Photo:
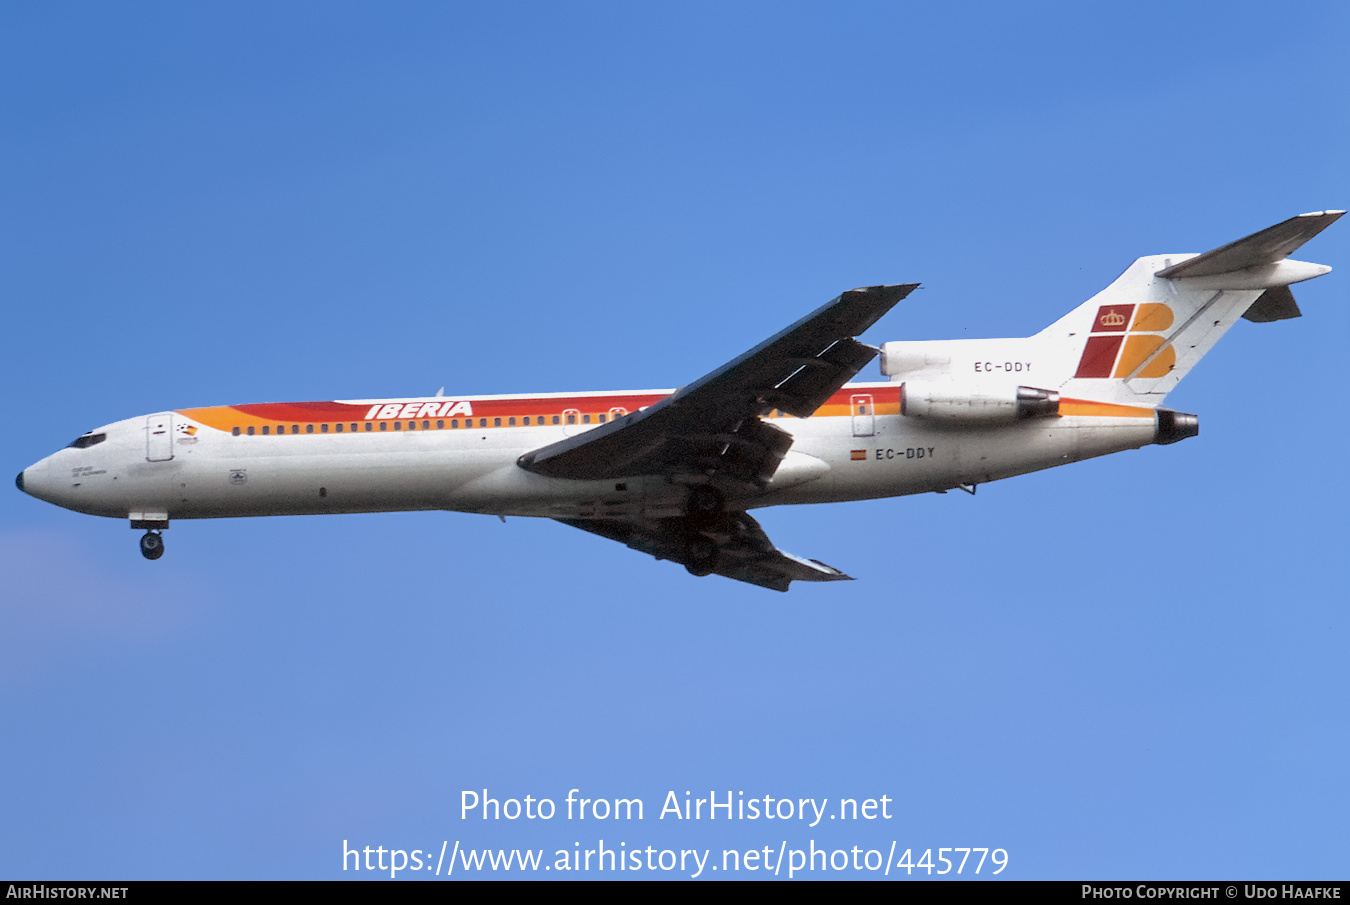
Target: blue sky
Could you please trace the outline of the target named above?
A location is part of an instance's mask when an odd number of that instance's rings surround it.
[[[760,513],[779,546],[839,566],[859,580],[771,592],[684,570],[551,522],[438,513],[178,522],[160,562],[143,561],[125,524],[68,513],[11,491],[0,514],[0,875],[50,878],[342,878],[342,842],[404,850],[473,847],[723,847],[1004,847],[1010,878],[1343,878],[1347,828],[1345,421],[1347,227],[1337,224],[1300,254],[1338,271],[1296,290],[1305,318],[1266,326],[1241,322],[1167,401],[1201,416],[1202,436],[952,494]],[[166,408],[267,401],[666,387],[694,380],[852,285],[922,282],[865,340],[1029,335],[1091,296],[1141,254],[1203,251],[1304,211],[1350,206],[1344,61],[1350,11],[1332,2],[1299,4],[504,4],[8,4],[0,15],[0,260],[6,460],[14,473],[94,426]],[[667,791],[892,800],[892,819],[827,826],[655,819]],[[461,820],[461,791],[562,800],[573,787],[588,797],[644,799],[643,822]]]

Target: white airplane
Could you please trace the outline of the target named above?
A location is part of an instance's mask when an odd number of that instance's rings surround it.
[[[1287,258],[1345,212],[1303,214],[1210,252],[1141,257],[1105,290],[1032,337],[1006,339],[888,342],[879,349],[854,340],[918,284],[852,289],[734,360],[678,390],[257,404],[174,410],[122,420],[91,431],[18,474],[16,485],[34,497],[74,511],[129,520],[148,560],[163,555],[162,531],[175,519],[425,510],[552,518],[684,565],[692,575],[720,575],[785,592],[793,580],[830,581],[850,578],[832,566],[777,550],[747,509],[777,505],[844,501],[953,490],[1150,444],[1169,444],[1198,435],[1198,418],[1160,406],[1168,394],[1239,317],[1262,323],[1301,315],[1288,285],[1325,274],[1331,268]],[[846,383],[880,352],[883,382]]]

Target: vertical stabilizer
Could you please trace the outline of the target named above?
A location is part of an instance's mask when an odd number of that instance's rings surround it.
[[[1063,352],[1064,371],[1058,389],[1064,396],[1156,407],[1241,316],[1260,323],[1297,316],[1300,312],[1287,286],[1328,273],[1330,267],[1291,260],[1286,257],[1341,216],[1342,210],[1301,215],[1201,255],[1173,254],[1140,258],[1106,289],[1037,335],[1047,347]]]

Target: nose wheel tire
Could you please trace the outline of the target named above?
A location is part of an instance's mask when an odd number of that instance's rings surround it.
[[[156,560],[162,556],[165,548],[162,536],[157,531],[147,531],[140,540],[140,547],[142,555],[149,560]]]

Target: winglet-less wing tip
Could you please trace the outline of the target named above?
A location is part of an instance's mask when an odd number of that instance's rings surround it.
[[[853,292],[866,292],[870,293],[890,291],[896,294],[901,298],[919,287],[922,284],[916,283],[911,284],[884,284],[869,286],[857,287],[848,291]]]

